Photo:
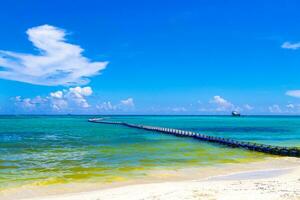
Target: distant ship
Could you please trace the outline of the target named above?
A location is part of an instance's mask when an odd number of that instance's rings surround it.
[[[232,111],[232,116],[237,117],[241,116],[241,114],[237,111]]]

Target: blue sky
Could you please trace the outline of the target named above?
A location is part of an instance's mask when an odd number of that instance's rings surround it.
[[[0,113],[5,114],[63,114],[68,113],[83,114],[226,114],[237,109],[246,114],[300,114],[300,26],[299,1],[294,0],[284,1],[265,0],[261,1],[227,1],[223,0],[179,1],[90,1],[12,1],[1,2],[0,15],[0,23],[2,27],[0,34]]]

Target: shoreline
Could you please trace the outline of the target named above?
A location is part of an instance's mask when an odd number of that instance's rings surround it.
[[[0,192],[1,199],[6,200],[20,199],[33,200],[74,200],[85,199],[89,200],[104,199],[155,199],[154,196],[160,196],[158,199],[176,199],[179,194],[186,195],[181,198],[194,199],[210,199],[225,199],[227,193],[237,193],[238,197],[245,193],[246,196],[241,198],[246,198],[247,191],[252,193],[256,191],[258,192],[256,199],[260,196],[265,199],[271,195],[272,199],[276,199],[276,195],[286,194],[287,199],[300,199],[300,158],[271,157],[262,161],[243,163],[225,164],[221,166],[217,166],[193,168],[187,168],[175,170],[155,170],[150,172],[145,179],[120,182],[105,185],[97,183],[79,183],[37,187],[38,186],[18,188],[4,193],[3,198]],[[268,189],[261,191],[261,187],[255,189],[256,186],[262,184],[268,188],[273,188],[273,193]],[[166,193],[171,194],[176,196],[162,196],[161,195]],[[290,191],[291,186],[287,186],[291,184],[297,187]],[[143,191],[143,196],[139,197],[139,191]],[[295,196],[292,198],[292,192]]]

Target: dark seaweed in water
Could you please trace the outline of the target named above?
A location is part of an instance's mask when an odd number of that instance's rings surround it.
[[[199,131],[216,132],[248,132],[246,133],[253,132],[266,132],[275,133],[290,132],[290,130],[288,129],[281,128],[263,127],[201,127],[197,128],[193,128],[189,130],[195,131]]]

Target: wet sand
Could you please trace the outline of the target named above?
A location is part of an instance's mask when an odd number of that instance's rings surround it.
[[[150,172],[146,178],[141,180],[134,180],[115,183],[105,185],[97,183],[90,184],[84,183],[37,187],[35,186],[18,188],[0,193],[1,200],[2,199],[52,200],[121,200],[160,199],[164,200],[188,199],[192,200],[197,199],[268,199],[300,199],[300,159],[294,158],[285,158],[278,157],[274,158],[269,158],[264,161],[239,164],[228,164],[220,166],[196,168],[190,168],[174,170],[158,170]]]

